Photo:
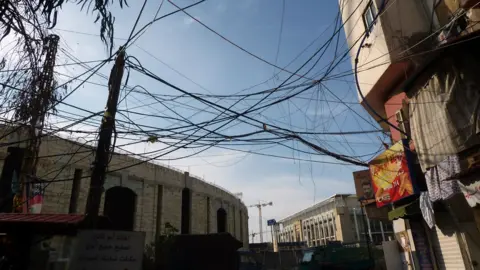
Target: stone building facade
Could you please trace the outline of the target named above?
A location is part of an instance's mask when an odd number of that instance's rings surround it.
[[[122,228],[145,232],[146,236],[145,243],[151,243],[155,238],[155,234],[163,232],[166,222],[178,229],[180,233],[191,234],[202,234],[220,232],[229,232],[248,247],[248,212],[246,207],[240,199],[226,190],[191,175],[173,168],[152,163],[124,154],[115,153],[110,161],[99,212],[118,222]],[[44,200],[40,213],[84,213],[90,182],[90,171],[94,156],[94,149],[84,143],[80,143],[53,136],[49,136],[42,139],[37,170],[37,178],[47,181],[42,188],[44,192]],[[4,135],[0,143],[21,141],[22,136],[17,133],[4,136],[9,133],[2,129],[0,135]],[[8,154],[8,147],[0,147],[0,159],[4,160]],[[77,199],[75,209],[71,209],[72,189]],[[20,144],[9,144],[9,147],[26,147]],[[82,175],[75,180],[75,175]],[[0,165],[3,170],[3,161]]]
[[[382,222],[375,220],[370,220],[362,213],[360,205],[356,196],[351,194],[336,194],[312,206],[283,219],[279,221],[280,225],[279,242],[305,242],[307,246],[311,247],[324,245],[331,241],[338,241],[346,243],[360,242],[364,242],[367,234],[374,244],[379,244],[393,237],[393,228],[391,222]]]

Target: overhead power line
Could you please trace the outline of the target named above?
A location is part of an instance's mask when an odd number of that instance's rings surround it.
[[[265,63],[278,69],[293,75],[300,76],[298,77],[304,78],[304,76],[290,71],[283,68],[266,60],[265,59],[254,54],[237,44],[232,41],[216,31],[208,26],[202,22],[197,18],[191,15],[186,11],[182,10],[183,12],[193,20],[194,20],[206,28],[210,31],[237,48],[251,56]],[[170,3],[180,10],[181,8],[170,0],[168,0],[169,2]]]

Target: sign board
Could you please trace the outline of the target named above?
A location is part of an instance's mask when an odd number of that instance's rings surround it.
[[[267,220],[267,224],[268,226],[272,226],[276,224],[276,220],[274,219],[269,219],[271,220]]]
[[[371,177],[370,172],[370,170],[362,170],[364,171],[359,171],[353,172],[354,182],[355,182],[356,194],[358,198],[362,201],[370,200],[375,198],[373,190]]]
[[[79,231],[74,247],[73,254],[70,264],[70,269],[75,270],[140,270],[142,266],[145,233],[139,232],[113,231],[91,230]]]
[[[375,196],[377,207],[381,207],[410,196],[414,194],[414,187],[412,179],[411,168],[412,164],[410,155],[412,153],[406,153],[404,149],[405,144],[407,148],[409,143],[402,140],[395,144],[370,162],[369,167],[372,179],[372,184]]]

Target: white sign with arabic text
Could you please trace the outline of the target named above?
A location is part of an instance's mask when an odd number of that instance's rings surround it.
[[[78,232],[76,243],[74,247],[73,254],[70,263],[70,269],[75,270],[141,270],[142,264],[144,245],[145,234],[141,232],[113,231],[92,230],[86,230]]]

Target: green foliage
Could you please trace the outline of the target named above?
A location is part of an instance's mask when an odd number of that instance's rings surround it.
[[[150,135],[147,140],[148,142],[153,144],[154,143],[158,142],[159,141],[158,136],[154,135]]]
[[[8,104],[9,110],[2,108],[6,111],[14,111],[14,119],[34,126],[39,115],[46,115],[50,113],[55,113],[55,106],[67,89],[66,84],[59,88],[52,71],[47,68],[55,63],[56,48],[52,58],[46,57],[53,37],[58,40],[57,36],[48,34],[47,30],[56,27],[58,14],[66,3],[76,4],[82,12],[92,13],[95,17],[95,22],[100,24],[100,38],[111,53],[113,48],[114,26],[115,18],[110,11],[114,4],[118,3],[121,8],[127,6],[127,0],[0,0],[0,43],[7,37],[12,38],[15,45],[13,52],[6,54],[5,58],[0,60],[0,67],[3,71],[0,75],[0,95],[4,100],[2,107]]]
[[[100,38],[108,47],[111,53],[113,48],[114,26],[115,18],[109,10],[116,1],[112,0],[0,0],[0,28],[2,32],[0,40],[12,33],[21,35],[27,42],[36,41],[41,41],[45,36],[45,29],[51,29],[55,27],[57,23],[58,12],[64,4],[71,2],[77,4],[83,12],[84,9],[87,13],[94,13],[96,17],[95,22],[100,22]],[[117,0],[120,7],[128,6],[127,0]]]
[[[144,256],[143,269],[146,270],[155,269],[156,254],[156,250],[160,251],[168,246],[169,240],[174,236],[178,234],[179,230],[172,225],[168,222],[164,224],[164,228],[163,232],[156,237],[155,241],[149,244],[145,247]]]

